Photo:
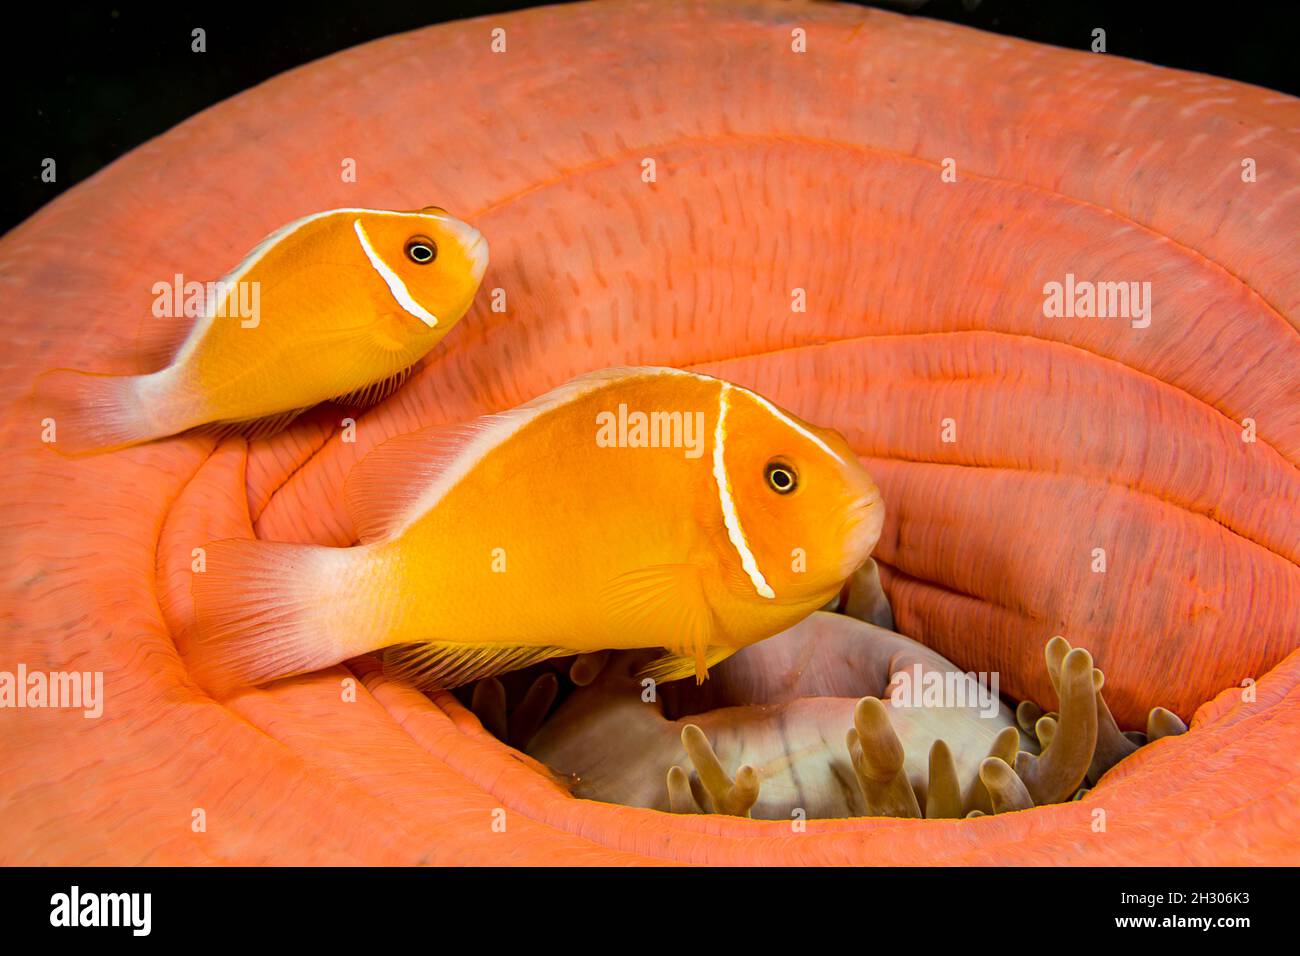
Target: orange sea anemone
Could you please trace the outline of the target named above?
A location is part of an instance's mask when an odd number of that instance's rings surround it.
[[[837,4],[663,5],[648,2],[566,6],[439,26],[368,44],[286,74],[200,114],[71,190],[0,241],[4,441],[1,669],[102,671],[103,716],[56,709],[0,710],[0,862],[51,864],[350,863],[1115,864],[1296,863],[1300,852],[1300,284],[1300,100],[1247,85]],[[1092,652],[1120,727],[1139,728],[1158,704],[1189,722],[1189,733],[1157,740],[1118,764],[1081,800],[968,820],[812,819],[797,833],[788,822],[660,811],[574,797],[563,777],[493,736],[453,692],[418,693],[363,660],[218,701],[187,670],[194,548],[229,535],[346,545],[354,539],[340,493],[349,468],[386,437],[511,407],[589,369],[626,364],[676,365],[731,379],[846,437],[882,489],[888,516],[876,556],[897,629],[968,670],[999,672],[1004,695],[1054,705],[1042,647],[1055,634]],[[272,228],[316,210],[355,205],[416,210],[436,201],[487,234],[494,254],[475,307],[398,393],[362,416],[322,405],[273,438],[243,442],[191,434],[88,459],[64,459],[42,444],[42,415],[26,400],[36,374],[57,367],[136,372],[148,347],[175,333],[147,320],[153,284],[176,273],[214,278]],[[1085,283],[1149,283],[1142,307],[1099,318],[1048,300]],[[492,52],[492,29],[506,30],[508,53]],[[357,182],[341,181],[343,160],[355,160]],[[793,29],[805,30],[807,53],[792,50]]]

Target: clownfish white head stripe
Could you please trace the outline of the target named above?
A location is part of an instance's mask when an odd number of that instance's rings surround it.
[[[437,318],[422,306],[412,297],[403,280],[382,259],[375,250],[360,220],[354,221],[354,229],[361,245],[372,266],[384,281],[398,304],[408,313],[419,319],[431,328],[436,327],[438,323]]]
[[[719,397],[719,410],[714,436],[713,461],[713,474],[717,485],[722,513],[729,540],[738,554],[743,568],[760,596],[769,599],[774,599],[775,595],[758,566],[756,558],[749,546],[740,523],[725,462],[725,424],[732,385],[722,381]]]

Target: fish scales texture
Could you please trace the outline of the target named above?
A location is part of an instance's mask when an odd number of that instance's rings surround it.
[[[1300,772],[1286,756],[1300,739],[1299,570],[1296,565],[1300,284],[1293,262],[1300,208],[1300,107],[1292,97],[1232,82],[846,6],[611,3],[504,15],[511,55],[490,57],[483,21],[441,26],[369,44],[282,76],[193,118],[75,188],[0,241],[5,480],[3,627],[9,659],[102,667],[111,695],[100,723],[60,713],[1,712],[0,759],[6,766],[4,862],[554,863],[1249,864],[1295,862]],[[689,366],[752,388],[804,418],[841,430],[880,483],[889,511],[878,555],[900,629],[971,670],[1000,670],[1007,695],[1044,700],[1050,689],[1035,668],[1045,636],[1061,632],[1105,662],[1107,698],[1122,726],[1135,726],[1153,697],[1191,720],[1191,733],[1141,749],[1092,791],[1109,812],[1108,834],[1092,834],[1089,800],[968,822],[814,821],[798,836],[784,823],[676,816],[577,801],[493,743],[448,693],[426,697],[369,671],[341,727],[337,668],[220,705],[197,693],[176,650],[188,618],[190,549],[224,536],[347,546],[356,536],[342,495],[345,475],[377,443],[401,433],[508,409],[590,368],[643,363]],[[489,286],[508,290],[506,314],[480,303],[401,392],[360,420],[355,443],[340,442],[337,419],[309,411],[284,433],[248,447],[195,436],[70,464],[32,445],[39,425],[12,410],[38,370],[60,366],[137,372],[121,318],[147,310],[149,284],[172,273],[213,277],[278,223],[355,200],[322,155],[348,155],[387,174],[375,204],[410,209],[443,195],[494,240]],[[1042,286],[1069,274],[1152,279],[1156,312],[1148,329],[1043,317]],[[818,59],[789,53],[792,27],[806,28]],[[195,834],[187,823],[196,805],[226,824]],[[489,834],[482,822],[498,806],[511,816],[507,834]],[[1086,573],[1091,547],[1107,546],[1108,573]],[[958,182],[939,185],[942,158],[958,158]],[[808,291],[808,313],[790,313],[791,287]],[[941,418],[958,421],[958,443],[939,441]],[[762,62],[741,87],[729,64]],[[1238,438],[1245,417],[1258,419],[1258,442]],[[1257,160],[1259,182],[1240,181],[1245,156]],[[656,159],[657,183],[640,180],[645,157]],[[251,211],[236,218],[214,194]],[[617,37],[619,57],[594,57]],[[1256,679],[1251,701],[1235,685]]]

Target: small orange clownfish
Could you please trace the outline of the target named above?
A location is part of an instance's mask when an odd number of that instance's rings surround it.
[[[318,213],[295,221],[267,237],[234,270],[219,281],[188,336],[167,367],[148,375],[116,376],[61,369],[42,374],[36,385],[36,403],[56,423],[56,449],[71,455],[122,448],[207,425],[240,426],[256,423],[261,434],[282,426],[305,409],[330,399],[363,405],[383,397],[460,320],[472,302],[488,262],[487,242],[477,230],[436,207],[407,212],[344,208]],[[238,313],[234,301],[259,304],[252,321]]]
[[[779,633],[827,603],[869,555],[881,532],[884,508],[877,487],[839,433],[810,426],[747,389],[707,376],[666,368],[632,368],[590,373],[516,409],[459,426],[428,429],[382,443],[349,474],[344,493],[361,544],[346,548],[229,539],[208,545],[206,569],[192,578],[199,637],[194,671],[208,687],[232,688],[316,670],[385,647],[388,671],[423,687],[452,687],[549,658],[610,648],[664,648],[669,652],[643,672],[657,679],[706,678],[707,668],[749,644]]]

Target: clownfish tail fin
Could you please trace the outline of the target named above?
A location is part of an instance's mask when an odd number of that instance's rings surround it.
[[[49,442],[55,450],[69,456],[119,449],[161,437],[154,424],[154,417],[142,396],[141,382],[150,376],[121,376],[57,369],[43,374],[36,379],[33,401],[36,412],[51,431]]]
[[[353,624],[366,618],[353,613],[353,606],[367,591],[352,579],[358,560],[364,560],[366,548],[336,548],[245,539],[228,539],[210,543],[204,548],[203,571],[194,571],[191,592],[194,599],[197,635],[190,666],[192,675],[205,687],[219,693],[242,686],[251,686],[328,667],[382,646],[367,643],[367,628]]]

